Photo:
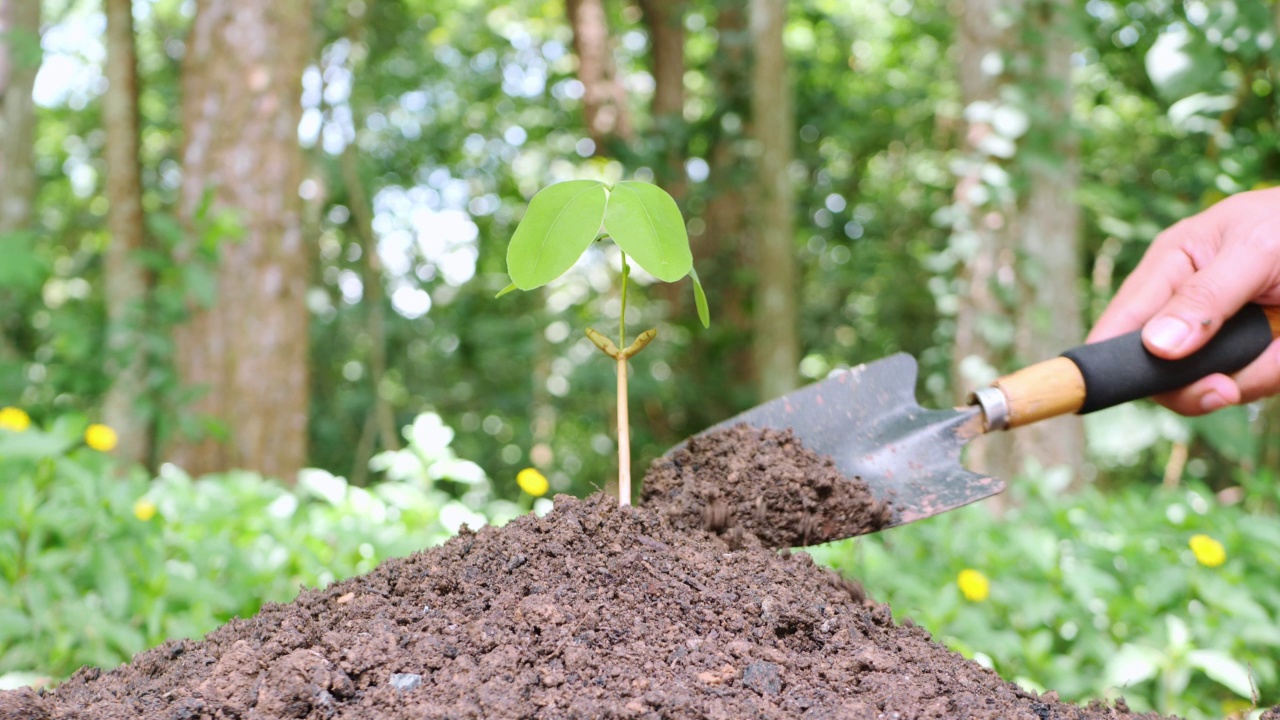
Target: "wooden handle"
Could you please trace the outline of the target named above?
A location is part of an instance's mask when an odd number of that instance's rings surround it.
[[[1247,305],[1218,329],[1202,349],[1181,360],[1165,360],[1152,355],[1143,344],[1139,330],[1103,342],[1080,346],[1067,351],[1061,357],[1039,363],[1000,378],[991,386],[1000,391],[994,399],[986,390],[975,393],[975,401],[983,406],[987,430],[1019,427],[1060,415],[1072,413],[1087,413],[1184,387],[1208,375],[1216,373],[1234,374],[1259,357],[1280,333],[1280,308]]]
[[[1263,306],[1262,310],[1267,319],[1273,339],[1280,338],[1280,307],[1272,306]]]
[[[1083,406],[1086,396],[1085,379],[1076,364],[1066,357],[1059,357],[1030,366],[998,379],[994,384],[1004,395],[1008,406],[1007,428],[1019,427],[1060,415],[1075,413]]]

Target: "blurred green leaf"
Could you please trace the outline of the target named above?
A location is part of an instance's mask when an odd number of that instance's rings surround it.
[[[35,251],[35,245],[39,239],[36,233],[29,231],[19,231],[0,234],[0,257],[5,258],[0,264],[0,289],[8,288],[26,292],[31,292],[39,289],[47,274],[46,265]]]
[[[1243,698],[1251,699],[1255,693],[1248,669],[1225,652],[1207,649],[1192,650],[1187,656],[1188,663],[1206,674],[1209,678],[1222,685]]]
[[[57,457],[73,446],[78,440],[54,433],[47,433],[32,429],[20,433],[0,429],[0,459],[40,459]]]
[[[211,269],[198,263],[189,263],[182,268],[185,293],[203,308],[209,308],[213,306],[217,298],[217,277]]]
[[[1258,456],[1258,436],[1250,427],[1249,408],[1242,406],[1231,406],[1203,416],[1189,418],[1187,422],[1196,436],[1202,438],[1217,451],[1234,463],[1251,462]]]
[[[1162,657],[1159,652],[1152,649],[1125,643],[1107,663],[1105,678],[1108,685],[1124,689],[1153,678],[1157,675]]]

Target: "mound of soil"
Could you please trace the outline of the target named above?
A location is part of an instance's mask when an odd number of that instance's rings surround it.
[[[561,495],[547,517],[522,516],[503,528],[464,532],[441,547],[384,563],[367,575],[301,594],[292,604],[270,604],[252,618],[234,620],[198,642],[171,641],[108,673],[86,668],[49,693],[0,692],[0,717],[209,719],[358,718],[809,718],[1114,718],[1116,709],[1075,707],[1022,689],[933,642],[924,628],[894,625],[888,607],[870,602],[853,586],[801,554],[776,553],[747,538],[735,550],[708,533],[676,531],[659,513],[643,508],[619,508],[613,499],[598,494],[584,501]]]
[[[1129,714],[1124,705],[1079,707],[1023,690],[934,642],[923,628],[894,624],[888,607],[868,600],[859,587],[818,566],[804,553],[774,552],[751,533],[760,532],[771,546],[813,540],[823,529],[824,501],[875,520],[885,511],[874,503],[860,505],[788,435],[737,429],[722,438],[695,443],[650,479],[648,496],[665,509],[622,508],[603,494],[582,500],[560,495],[547,517],[524,516],[499,529],[465,530],[441,547],[385,562],[372,572],[322,589],[305,591],[291,604],[268,604],[253,618],[233,620],[200,641],[170,641],[109,672],[87,667],[53,690],[0,692],[0,720],[155,718],[165,720],[331,718],[807,718],[999,718],[1030,720],[1114,718]],[[703,531],[700,501],[713,483],[723,483],[727,519],[711,523],[724,537]],[[786,491],[802,498],[803,512],[789,512]],[[807,496],[809,486],[829,480],[830,491]],[[790,489],[775,495],[774,483]]]
[[[782,548],[805,546],[876,531],[892,522],[891,506],[873,498],[864,481],[841,474],[830,457],[818,454],[803,446],[790,430],[781,431],[740,425],[690,439],[683,448],[654,462],[644,480],[642,505],[660,510],[677,530],[698,528],[729,535],[730,542],[744,532],[755,536],[768,547]]]

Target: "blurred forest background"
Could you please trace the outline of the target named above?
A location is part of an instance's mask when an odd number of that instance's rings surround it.
[[[896,0],[860,3],[658,0],[633,3],[410,0],[177,2],[172,0],[4,0],[3,127],[0,304],[0,397],[42,419],[75,410],[118,430],[120,457],[153,468],[168,460],[195,474],[245,467],[289,481],[301,467],[320,467],[365,485],[371,456],[404,443],[398,429],[430,409],[459,431],[455,446],[510,494],[519,468],[540,467],[557,490],[582,493],[612,477],[610,365],[592,356],[581,329],[618,315],[605,252],[541,295],[492,299],[504,283],[506,245],[530,195],[551,182],[580,177],[655,180],[680,200],[716,318],[711,332],[695,331],[688,286],[641,291],[631,325],[658,327],[660,342],[635,362],[637,465],[706,425],[828,371],[903,350],[922,360],[921,401],[946,406],[986,379],[1075,344],[1157,231],[1228,194],[1269,183],[1280,173],[1276,91],[1280,9],[1273,3],[975,1]],[[1079,420],[1028,429],[973,458],[1001,474],[1067,465],[1079,482],[1126,471],[1206,477],[1280,453],[1271,412],[1236,409],[1165,433],[1179,448],[1148,438],[1158,421],[1130,409],[1122,464],[1107,431],[1089,463]]]
[[[516,473],[537,467],[555,492],[587,493],[614,478],[613,364],[598,358],[582,329],[618,321],[613,248],[592,251],[566,278],[538,292],[493,299],[506,282],[505,247],[531,195],[549,183],[576,178],[652,180],[679,200],[713,315],[710,331],[697,326],[689,285],[642,284],[626,311],[632,328],[658,327],[658,340],[633,361],[632,423],[637,471],[672,443],[755,403],[838,369],[904,350],[921,360],[921,403],[947,407],[983,381],[1076,344],[1158,231],[1232,193],[1275,184],[1280,175],[1280,4],[1272,0],[635,0],[0,0],[0,405],[21,409],[36,429],[0,441],[0,465],[31,486],[8,501],[15,527],[35,527],[45,512],[48,538],[122,536],[110,513],[178,520],[177,495],[220,517],[182,539],[190,554],[245,502],[283,518],[298,490],[343,506],[370,534],[413,526],[367,508],[416,473],[434,483],[427,498],[459,509],[445,526],[528,510]],[[1275,682],[1280,598],[1264,587],[1280,562],[1280,540],[1248,519],[1274,524],[1273,470],[1280,465],[1280,405],[1264,402],[1189,421],[1143,403],[991,438],[971,452],[971,464],[1054,492],[1074,488],[1103,516],[1101,491],[1192,492],[1194,513],[1230,512],[1228,552],[1272,542],[1245,596],[1256,672]],[[244,598],[212,607],[195,592],[183,601],[209,617],[175,625],[175,600],[113,615],[122,629],[97,654],[75,655],[77,630],[43,625],[62,654],[20,648],[4,623],[30,622],[46,593],[0,610],[0,667],[63,672],[252,608]],[[343,550],[315,550],[314,571],[285,573],[283,587],[258,566],[256,602],[423,545],[425,536],[363,541]],[[83,457],[71,441],[91,421],[116,430],[115,461]],[[1187,653],[1175,664],[1146,662],[1164,674],[1147,705],[1175,709]],[[1168,562],[1204,571],[1177,534],[1159,541]],[[54,476],[100,504],[94,517],[51,487]],[[273,557],[259,525],[228,542]],[[1130,638],[1121,630],[1093,652],[1104,666]],[[132,572],[175,573],[161,554],[150,567],[134,556]],[[8,582],[26,578],[24,529]],[[1059,631],[1043,652],[1065,654],[1076,631]],[[1153,534],[1189,527],[1154,510]],[[1212,644],[1224,629],[1208,620],[1191,637]],[[1044,669],[1038,681],[1056,681],[1080,658]],[[1130,579],[1097,586],[1131,600]],[[209,475],[225,483],[202,491],[185,478]],[[268,491],[246,479],[261,474],[285,483]],[[1058,516],[1064,534],[1076,533],[1079,517]],[[1186,596],[1152,600],[1185,611]],[[325,532],[355,520],[324,516]],[[972,534],[992,521],[968,513]],[[1238,700],[1243,691],[1205,673]],[[1083,681],[1076,695],[1103,692]]]

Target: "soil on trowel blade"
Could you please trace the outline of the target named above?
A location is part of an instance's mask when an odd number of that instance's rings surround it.
[[[0,717],[113,719],[454,718],[998,718],[1024,720],[1113,718],[1124,709],[1075,707],[1022,689],[931,641],[925,629],[893,624],[888,606],[870,603],[834,573],[814,565],[806,554],[775,553],[747,537],[737,550],[707,532],[677,532],[652,509],[617,507],[616,500],[598,494],[583,501],[560,495],[547,517],[524,516],[499,529],[468,530],[438,548],[385,562],[369,574],[319,590],[306,590],[291,604],[270,604],[252,618],[234,620],[199,641],[171,641],[108,673],[86,668],[50,693],[0,692]]]
[[[748,532],[767,546],[778,548],[804,546],[876,531],[892,522],[893,513],[888,503],[874,499],[865,482],[842,474],[829,456],[820,455],[804,447],[791,430],[782,431],[738,425],[689,439],[682,449],[656,460],[645,477],[642,504],[663,512],[677,529],[700,528],[720,533]]]

